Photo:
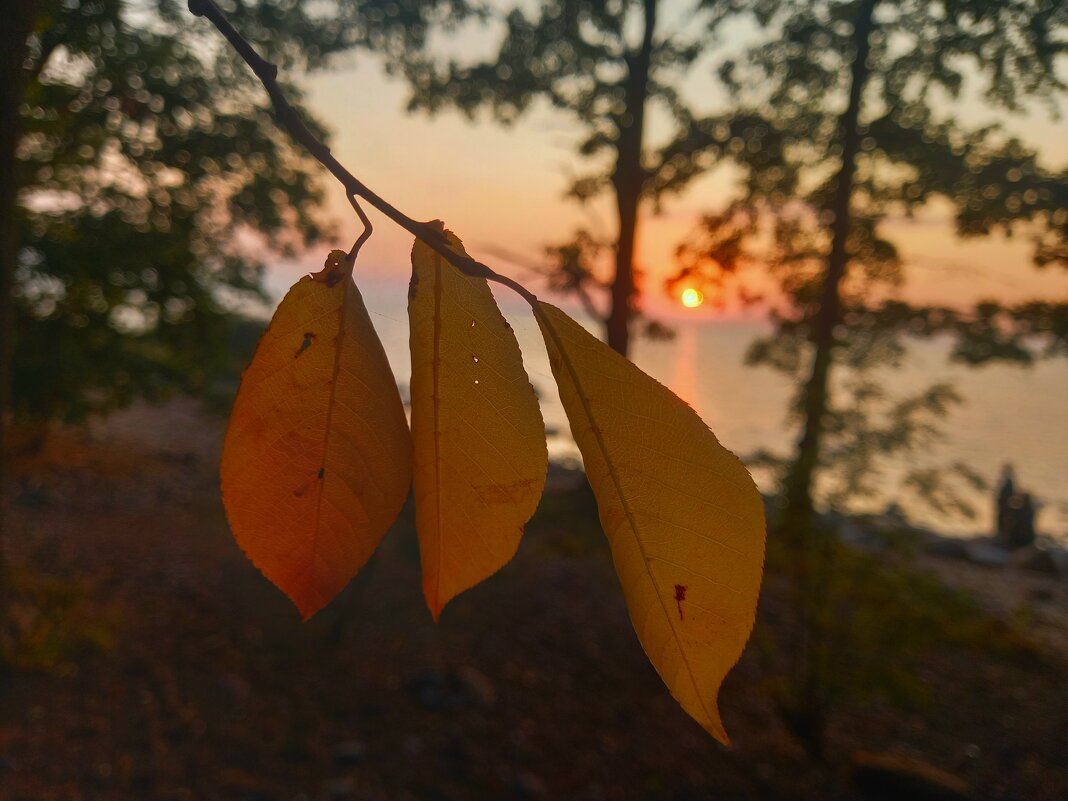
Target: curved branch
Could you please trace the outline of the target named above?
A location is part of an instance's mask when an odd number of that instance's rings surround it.
[[[373,226],[370,220],[365,213],[354,195],[350,195],[348,199],[364,227],[364,229],[355,242],[347,256],[347,260],[350,266],[354,265],[359,252],[365,242],[369,239],[373,232]]]
[[[277,80],[278,67],[262,58],[251,45],[232,25],[213,0],[188,0],[188,8],[193,15],[206,17],[228,41],[261,81],[273,105],[277,122],[343,185],[350,198],[357,197],[361,198],[414,236],[423,241],[458,270],[467,275],[494,281],[512,289],[533,306],[538,302],[536,296],[512,279],[497,273],[489,267],[470,257],[456,252],[450,247],[442,229],[430,222],[419,222],[406,215],[374,192],[344,167],[331,152],[308,128],[297,111],[287,100]]]

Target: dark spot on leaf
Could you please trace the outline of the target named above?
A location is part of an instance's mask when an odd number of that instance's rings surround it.
[[[685,599],[688,586],[677,584],[675,586],[675,599],[679,613],[680,621],[684,619],[682,603]]]
[[[340,250],[333,250],[327,257],[322,271],[313,275],[314,280],[320,281],[331,288],[336,285],[351,272],[351,265],[347,259],[347,254]]]
[[[313,332],[306,332],[303,336],[303,340],[300,346],[294,356],[294,359],[298,357],[313,344],[316,336]]]
[[[319,479],[323,479],[325,475],[325,467],[321,467],[318,472],[318,477]]]

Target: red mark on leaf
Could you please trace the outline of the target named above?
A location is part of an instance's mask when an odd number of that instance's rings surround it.
[[[685,599],[688,586],[676,584],[675,587],[675,599],[679,613],[680,621],[684,619],[684,616],[682,607],[682,603]]]

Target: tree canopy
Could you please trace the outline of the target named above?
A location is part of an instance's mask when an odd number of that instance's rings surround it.
[[[204,38],[204,29],[189,24],[185,4],[170,0],[136,3],[123,0],[29,2],[33,30],[27,40],[7,43],[24,52],[14,191],[17,195],[13,407],[17,418],[77,420],[138,397],[155,398],[176,390],[204,389],[220,366],[231,312],[259,296],[264,255],[302,246],[324,233],[313,162],[270,122],[267,99],[232,51]],[[317,69],[339,52],[365,46],[388,55],[419,48],[435,18],[462,16],[462,7],[451,2],[341,3],[323,9],[307,1],[238,3],[234,16],[255,46],[286,68]],[[326,134],[304,110],[316,134]]]
[[[539,99],[577,120],[584,132],[576,151],[592,168],[573,182],[568,193],[582,202],[606,192],[613,196],[618,226],[612,243],[615,267],[608,281],[596,281],[588,264],[590,236],[581,230],[573,242],[553,248],[551,255],[563,274],[551,280],[555,287],[580,293],[589,311],[597,308],[589,292],[606,286],[610,297],[596,316],[603,318],[608,344],[626,354],[630,339],[630,324],[639,309],[639,271],[634,252],[642,202],[670,191],[680,192],[712,162],[702,153],[674,150],[665,153],[649,143],[648,130],[650,114],[659,113],[676,129],[684,131],[695,117],[681,86],[710,42],[705,29],[715,16],[714,9],[698,3],[679,9],[657,0],[625,0],[607,3],[588,0],[556,0],[533,8],[510,6],[497,19],[503,30],[495,53],[484,60],[464,61],[421,52],[404,67],[412,89],[409,108],[433,113],[452,106],[470,117],[485,108],[502,124],[512,124]]]
[[[819,752],[833,687],[827,667],[836,617],[827,591],[836,548],[815,517],[818,500],[835,508],[878,487],[881,457],[909,455],[903,484],[944,510],[966,510],[966,493],[947,479],[958,477],[971,489],[982,482],[969,465],[931,466],[923,457],[958,394],[940,382],[910,395],[892,390],[873,371],[902,364],[907,339],[949,333],[957,338],[957,356],[975,365],[996,358],[1022,360],[1063,351],[1064,305],[1037,302],[1006,310],[994,301],[974,309],[916,307],[894,295],[906,279],[906,266],[883,228],[889,216],[909,216],[936,198],[949,204],[960,237],[1029,230],[1036,241],[1036,261],[1044,265],[1064,259],[1064,173],[1040,164],[1037,154],[995,124],[971,129],[961,123],[953,105],[968,91],[979,91],[987,103],[1011,113],[1039,101],[1056,108],[1064,88],[1056,67],[1068,44],[1065,7],[1059,3],[965,1],[922,3],[905,0],[763,0],[732,3],[729,15],[751,13],[764,38],[719,70],[735,105],[726,116],[700,120],[674,147],[729,157],[743,169],[740,191],[734,201],[708,215],[691,241],[682,246],[680,280],[731,283],[750,267],[773,279],[773,334],[753,345],[748,361],[786,372],[799,387],[790,411],[801,432],[793,453],[771,457],[782,482],[776,526],[788,548],[795,593],[791,672],[782,704],[788,724],[813,752]]]
[[[721,66],[720,74],[738,109],[697,122],[674,146],[677,150],[706,150],[731,159],[743,169],[739,192],[731,202],[709,214],[680,251],[680,274],[674,279],[744,287],[754,270],[771,277],[776,289],[769,298],[776,330],[750,350],[750,361],[784,371],[799,382],[798,412],[809,429],[815,415],[828,421],[829,444],[819,457],[842,473],[865,474],[847,455],[860,447],[856,415],[862,408],[887,425],[906,409],[943,415],[953,393],[926,391],[908,399],[873,389],[864,372],[871,366],[901,363],[907,338],[948,333],[956,338],[956,357],[973,364],[997,358],[1024,361],[1063,350],[1063,325],[1056,304],[1030,303],[1011,310],[989,303],[974,309],[913,307],[895,295],[907,279],[907,266],[882,226],[889,216],[909,217],[936,199],[949,204],[958,236],[972,237],[1001,232],[1033,236],[1037,264],[1063,262],[1066,227],[1064,173],[1040,163],[1036,152],[995,124],[969,129],[954,112],[957,100],[972,92],[1011,113],[1041,103],[1058,108],[1064,87],[1054,64],[1065,51],[1066,14],[1058,4],[968,2],[941,4],[862,0],[795,3],[769,0],[755,4],[737,3],[729,14],[751,13],[766,38]],[[835,362],[854,376],[829,385],[824,375],[812,403],[813,358],[833,353]],[[899,438],[883,437],[880,452],[919,446],[901,430]]]

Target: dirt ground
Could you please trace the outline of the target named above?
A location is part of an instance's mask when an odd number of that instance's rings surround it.
[[[1061,654],[995,657],[957,649],[933,652],[918,671],[926,699],[907,708],[876,702],[834,715],[826,764],[813,764],[785,731],[773,705],[761,647],[751,647],[722,690],[721,708],[734,745],[721,748],[679,709],[653,671],[633,634],[601,535],[587,505],[550,495],[529,527],[518,557],[497,576],[452,602],[436,627],[422,603],[412,516],[407,511],[369,565],[336,601],[307,624],[244,558],[229,535],[219,499],[216,470],[223,421],[184,401],[161,408],[142,407],[115,417],[89,435],[53,435],[41,455],[19,462],[11,508],[9,552],[22,577],[15,621],[33,636],[23,665],[2,678],[0,690],[0,801],[153,800],[337,801],[503,799],[841,799],[862,797],[849,767],[851,754],[862,749],[922,761],[963,779],[974,798],[1039,800],[1068,799],[1068,684]],[[766,586],[755,643],[768,641],[782,625],[783,599],[772,579]]]

